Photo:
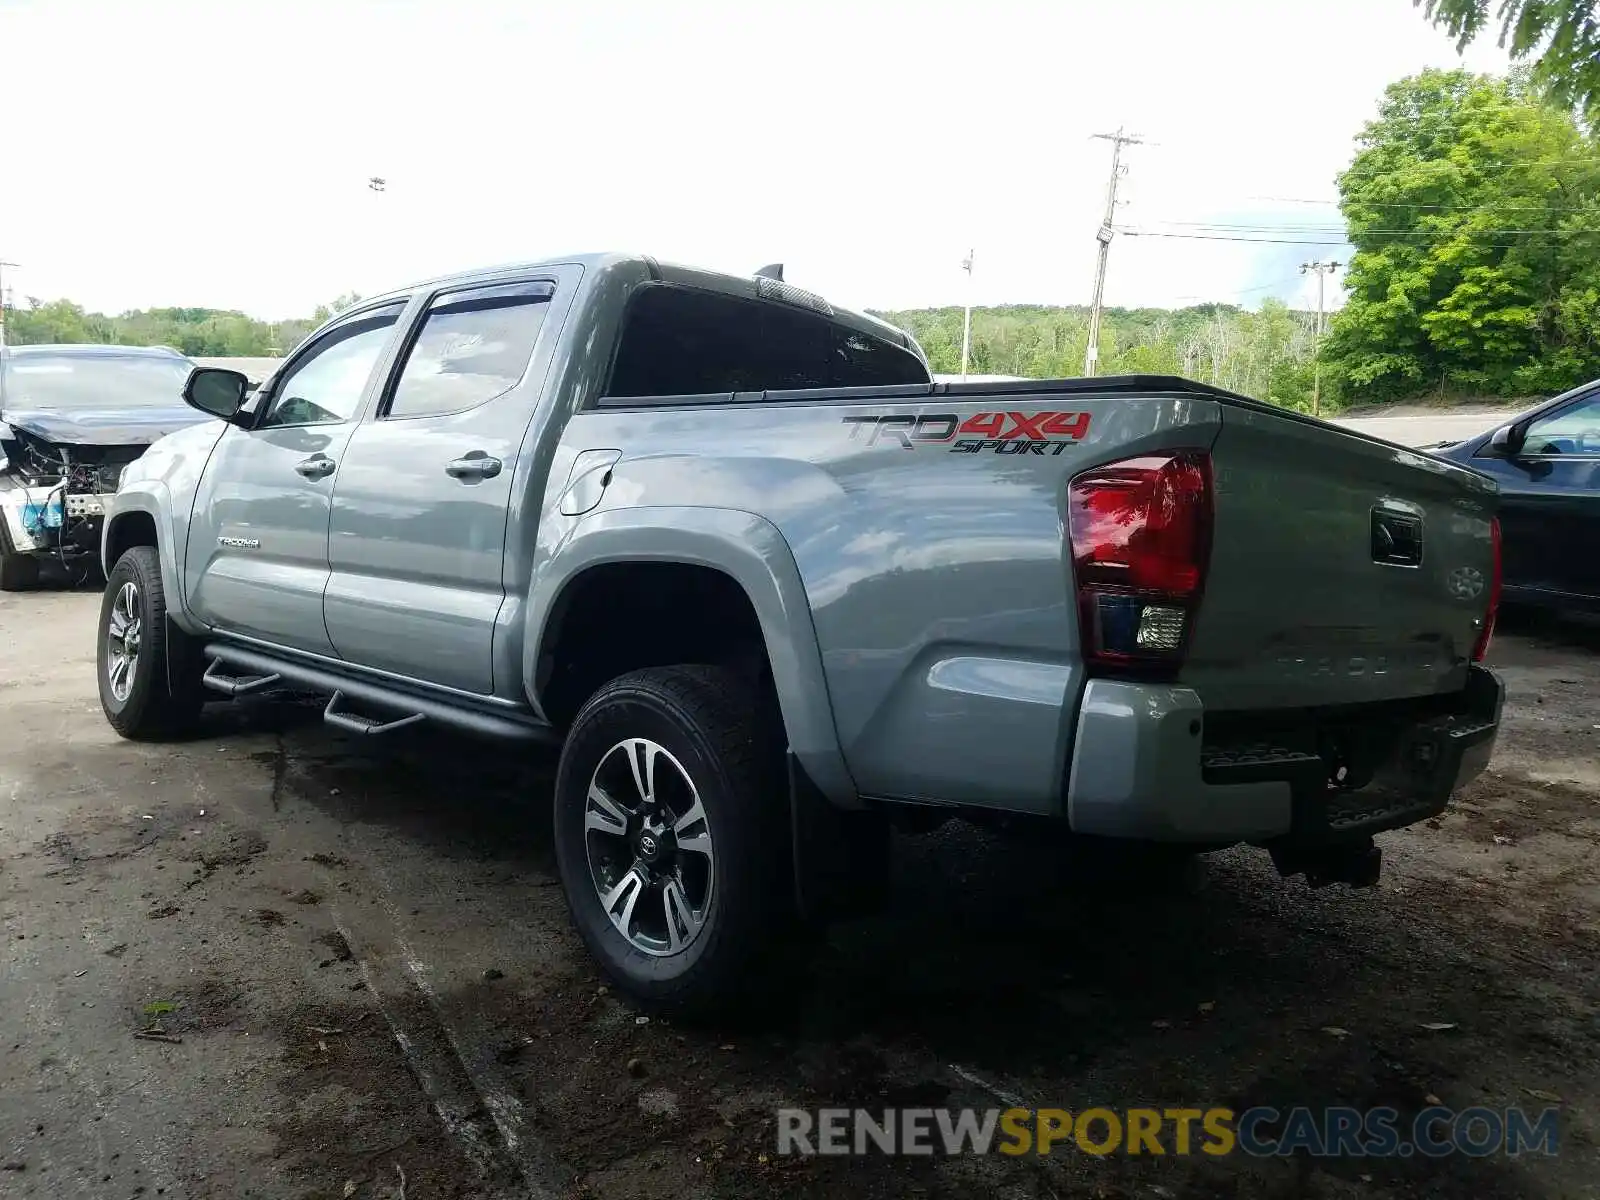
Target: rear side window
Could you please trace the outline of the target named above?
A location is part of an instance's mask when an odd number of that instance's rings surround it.
[[[407,418],[452,413],[474,408],[506,392],[520,381],[527,368],[554,287],[547,282],[537,282],[479,288],[443,294],[432,303],[406,357],[386,413],[389,418]]]
[[[892,385],[929,382],[927,368],[913,353],[884,339],[831,322],[819,314],[773,302],[741,299],[712,292],[660,285],[642,289],[630,303],[607,395],[618,397],[703,394],[807,388]]]

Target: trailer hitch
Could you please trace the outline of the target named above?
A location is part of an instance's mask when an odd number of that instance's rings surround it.
[[[1360,840],[1322,845],[1306,845],[1280,844],[1269,848],[1274,865],[1282,877],[1303,873],[1309,886],[1317,888],[1343,882],[1353,888],[1374,887],[1381,874],[1382,853],[1369,836]]]

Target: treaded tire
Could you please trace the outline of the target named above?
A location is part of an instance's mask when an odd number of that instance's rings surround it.
[[[754,686],[739,674],[713,666],[683,665],[640,670],[617,677],[592,696],[576,716],[563,747],[555,787],[554,840],[558,868],[572,919],[590,954],[623,992],[645,1007],[693,1017],[727,1013],[748,1000],[768,995],[783,966],[792,966],[801,956],[793,912],[780,727]],[[608,916],[591,869],[585,815],[591,780],[612,748],[630,738],[649,738],[678,760],[698,792],[716,855],[711,890],[700,934],[683,950],[665,955],[643,952],[621,933]]]
[[[11,592],[24,591],[36,585],[40,572],[38,560],[18,553],[14,549],[3,519],[0,519],[0,591]]]
[[[136,546],[126,551],[110,572],[103,597],[97,634],[97,675],[101,704],[107,720],[122,737],[137,740],[156,740],[178,736],[193,727],[204,700],[198,662],[191,639],[179,631],[170,629],[170,636],[182,640],[180,644],[169,644],[169,631],[158,553],[154,547]],[[129,582],[137,589],[140,630],[139,645],[125,697],[117,697],[108,672],[111,659],[110,619],[118,596]]]

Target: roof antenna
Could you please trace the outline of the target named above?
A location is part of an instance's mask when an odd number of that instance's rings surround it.
[[[756,278],[769,278],[781,282],[783,281],[783,263],[773,263],[763,266],[754,273]]]

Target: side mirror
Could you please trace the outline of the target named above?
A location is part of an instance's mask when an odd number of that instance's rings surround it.
[[[1524,433],[1516,424],[1502,426],[1492,434],[1489,445],[1492,450],[1505,457],[1515,457],[1520,451],[1524,441]]]
[[[230,422],[245,403],[250,387],[247,377],[239,372],[224,368],[197,367],[191,371],[182,393],[185,402],[196,409]]]

